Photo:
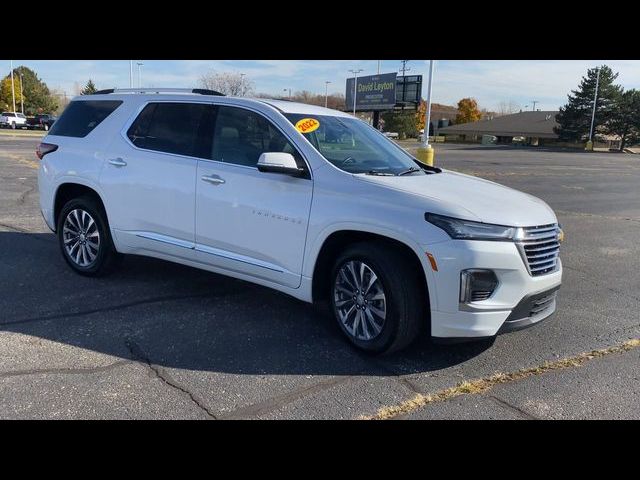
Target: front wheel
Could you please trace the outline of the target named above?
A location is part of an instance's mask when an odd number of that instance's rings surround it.
[[[118,255],[114,248],[109,229],[103,209],[90,197],[81,197],[69,201],[63,208],[58,218],[57,233],[60,247],[64,258],[71,268],[79,274],[89,276],[99,276],[109,272],[116,262]]]
[[[373,353],[387,353],[404,348],[414,340],[428,320],[427,301],[423,282],[414,265],[404,253],[391,246],[375,243],[359,243],[349,247],[336,260],[332,270],[330,300],[334,316],[341,330],[354,345],[363,350]]]

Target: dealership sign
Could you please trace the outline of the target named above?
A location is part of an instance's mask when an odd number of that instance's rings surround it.
[[[356,110],[360,110],[367,111],[392,109],[396,104],[396,73],[389,73],[377,75],[358,77],[357,79]],[[346,106],[349,110],[353,109],[354,101],[354,78],[348,78],[346,84]]]

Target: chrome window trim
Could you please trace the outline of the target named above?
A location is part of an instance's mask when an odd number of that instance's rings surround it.
[[[131,126],[139,116],[146,106],[152,103],[189,103],[211,105],[219,107],[224,106],[248,110],[261,116],[272,125],[290,142],[300,155],[306,165],[310,178],[307,180],[313,180],[313,173],[308,160],[305,155],[292,137],[273,121],[258,110],[247,106],[227,102],[221,103],[213,101],[200,100],[196,99],[183,100],[167,99],[149,99],[140,104],[129,117],[120,131],[120,135],[128,146],[138,151],[145,152],[152,152],[182,158],[208,162],[231,166],[258,171],[257,167],[236,164],[224,161],[191,156],[155,150],[141,148],[132,143],[127,134],[127,132]]]

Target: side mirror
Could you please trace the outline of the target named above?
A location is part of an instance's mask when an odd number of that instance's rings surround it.
[[[297,176],[304,174],[304,169],[299,167],[298,166],[292,154],[281,152],[267,152],[261,154],[258,160],[257,166],[258,170],[262,172],[279,173]]]

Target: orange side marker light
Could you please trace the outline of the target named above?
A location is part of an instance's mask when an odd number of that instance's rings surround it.
[[[438,270],[437,264],[435,259],[431,253],[427,252],[425,252],[428,258],[430,263],[433,270],[437,272]]]

